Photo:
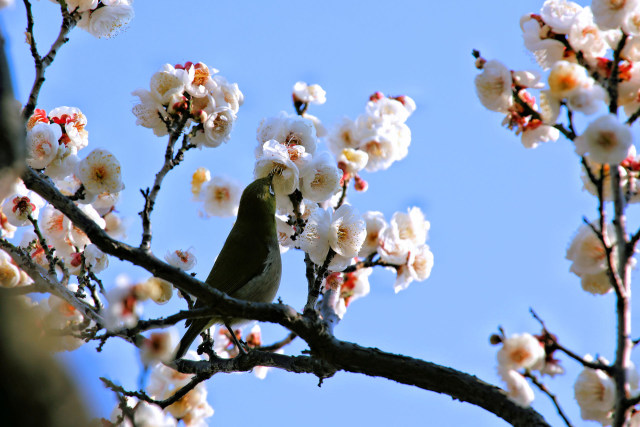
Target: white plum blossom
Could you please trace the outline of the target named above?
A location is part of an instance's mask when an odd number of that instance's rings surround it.
[[[396,225],[398,229],[399,238],[409,242],[414,245],[418,245],[422,244],[426,241],[428,231],[430,228],[430,222],[426,220],[423,213],[419,207],[411,207],[406,213],[402,212],[395,212],[391,220],[391,226]]]
[[[613,287],[607,271],[604,270],[600,272],[593,274],[584,273],[581,277],[581,286],[583,290],[592,294],[597,295],[603,295],[608,293],[612,291]]]
[[[289,115],[282,111],[277,117],[272,117],[267,119],[263,119],[257,131],[257,138],[259,145],[256,151],[256,157],[260,157],[265,143],[271,140],[274,140],[287,147],[292,147],[299,146],[304,147],[304,151],[312,156],[316,152],[317,136],[315,127],[312,121],[303,117],[295,115]]]
[[[522,17],[520,21],[520,26],[523,32],[523,38],[525,47],[533,53],[538,64],[545,70],[549,69],[555,63],[563,58],[565,48],[561,41],[550,38],[550,27],[539,20],[537,16],[529,14]]]
[[[412,281],[424,281],[429,277],[434,263],[434,258],[433,254],[430,250],[428,245],[422,244],[409,251],[409,255],[406,263],[397,269],[397,276],[394,285],[394,290],[396,293],[407,288]]]
[[[126,231],[128,224],[127,219],[122,219],[119,214],[113,212],[109,212],[103,216],[105,222],[105,226],[104,230],[109,236],[115,239],[122,239],[126,238]]]
[[[603,33],[594,22],[592,12],[589,7],[584,7],[576,16],[572,23],[568,36],[569,43],[574,50],[582,52],[589,59],[600,57],[605,55],[609,47]]]
[[[86,116],[76,107],[61,106],[53,109],[49,113],[50,120],[55,123],[59,124],[64,131],[61,141],[63,143],[68,147],[74,148],[76,151],[88,146],[88,132],[85,128],[87,121]]]
[[[34,192],[30,191],[24,191],[22,192],[13,194],[5,199],[2,205],[2,211],[9,223],[16,227],[20,227],[30,225],[29,216],[37,218],[40,210],[43,206],[44,202],[40,196]]]
[[[369,276],[373,273],[373,268],[361,268],[355,271],[343,274],[344,278],[340,288],[340,305],[344,305],[344,311],[354,301],[369,294],[370,290]],[[339,310],[338,315],[342,317]]]
[[[332,214],[329,210],[317,208],[312,211],[303,232],[300,236],[298,241],[301,249],[309,254],[312,261],[318,265],[323,265],[330,248],[336,253],[329,266],[330,271],[340,271],[350,264],[359,251],[366,236],[366,224],[350,205],[344,204]]]
[[[185,86],[190,83],[190,79],[188,71],[181,68],[175,67],[170,64],[165,64],[160,71],[153,74],[150,80],[150,93],[152,97],[162,105],[164,106],[168,105],[174,94],[182,94],[185,90]]]
[[[139,401],[136,405],[133,412],[133,419],[135,427],[177,427],[177,420],[167,413],[165,413],[161,407],[157,405],[143,401]],[[125,418],[125,423],[129,419]]]
[[[395,123],[405,123],[411,113],[403,104],[403,103],[395,99],[383,97],[382,98],[369,101],[366,106],[366,115],[373,118],[377,121],[389,121]]]
[[[216,108],[214,112],[208,116],[207,120],[203,124],[203,132],[199,132],[192,138],[192,142],[199,147],[216,147],[229,140],[233,125],[237,117],[233,110],[227,107],[219,107],[221,108]]]
[[[330,133],[328,138],[329,146],[332,152],[336,157],[341,155],[342,151],[345,149],[350,149],[354,150],[358,148],[360,144],[360,137],[358,133],[358,128],[355,121],[345,117],[342,120],[338,126],[334,131]]]
[[[640,38],[637,34],[636,36],[630,36],[627,40],[623,49],[621,53],[621,57],[631,62],[636,62],[640,61]],[[640,16],[638,16],[639,22],[640,25]]]
[[[513,83],[518,86],[525,88],[530,88],[541,89],[546,85],[541,81],[542,76],[539,72],[531,70],[523,70],[521,71],[513,71],[512,74]]]
[[[295,248],[295,242],[291,238],[295,233],[295,228],[287,222],[287,217],[283,215],[276,215],[276,221],[277,235],[281,254],[287,252],[291,248]]]
[[[317,202],[322,202],[327,200],[336,193],[340,186],[340,182],[342,175],[342,171],[337,167],[334,158],[327,152],[323,152],[318,155],[314,156],[312,160],[302,172],[300,178],[301,182],[300,187],[303,197],[309,200]]]
[[[590,161],[589,160],[588,165],[593,174],[598,178],[602,175],[603,181],[602,185],[603,195],[603,200],[608,201],[612,201],[613,199],[611,177],[611,167],[607,164],[602,164]],[[583,166],[582,168],[581,179],[583,183],[583,189],[587,191],[594,196],[598,197],[598,190],[595,184],[590,179],[588,174]],[[625,168],[619,168],[621,184],[625,189],[628,184],[629,176]]]
[[[259,178],[266,177],[273,172],[273,188],[276,194],[285,196],[291,194],[297,187],[299,183],[299,170],[295,163],[290,159],[289,149],[275,140],[268,140],[262,147],[262,154],[257,158],[254,170],[254,178]]]
[[[62,135],[61,129],[59,125],[39,122],[31,129],[27,133],[26,137],[27,157],[26,161],[29,166],[36,169],[43,169],[54,160],[58,152],[59,145],[59,140]]]
[[[9,288],[14,287],[19,285],[21,281],[21,275],[20,270],[14,262],[9,254],[2,250],[0,250],[0,287],[4,287]]]
[[[589,78],[586,69],[580,65],[575,63],[562,60],[564,61],[557,61],[553,66],[548,77],[549,90],[552,95],[559,99],[565,98],[569,96],[575,91],[579,89],[589,82]]]
[[[177,331],[174,327],[161,332],[152,332],[148,338],[144,340],[140,349],[140,357],[144,365],[148,366],[155,362],[169,363],[174,359],[176,347],[179,340]]]
[[[94,201],[91,204],[98,213],[102,216],[106,215],[108,213],[113,211],[115,206],[119,199],[121,193],[110,193],[106,192],[98,195]]]
[[[604,88],[597,84],[590,84],[582,87],[573,92],[567,99],[569,108],[574,111],[581,112],[584,114],[589,115],[596,113],[605,103],[608,96]]]
[[[84,29],[94,36],[100,38],[110,38],[116,35],[126,27],[134,16],[134,11],[128,0],[120,0],[117,4],[109,5],[91,11],[83,12],[77,27]]]
[[[136,104],[132,109],[133,114],[136,116],[136,125],[152,129],[156,136],[163,136],[168,134],[167,126],[163,120],[163,119],[167,120],[167,113],[161,101],[149,91],[142,89],[137,89],[131,94],[138,97],[141,103]]]
[[[73,175],[80,160],[76,153],[77,149],[68,145],[60,144],[58,148],[56,156],[53,159],[46,167],[44,171],[45,174],[50,177],[57,180],[64,180],[71,176],[73,180],[77,179]]]
[[[519,369],[523,368],[528,369],[533,367],[545,358],[545,354],[544,347],[538,339],[528,333],[514,334],[509,337],[502,340],[502,347],[498,352],[497,356],[499,367],[509,369]]]
[[[98,273],[102,271],[108,267],[108,256],[103,252],[94,244],[90,244],[86,246],[84,251],[85,261],[89,267],[94,273]]]
[[[165,258],[166,262],[174,267],[187,271],[191,270],[196,265],[197,261],[195,256],[191,250],[181,251],[183,250],[176,250],[166,253]]]
[[[137,285],[136,286],[136,294],[139,299],[143,300],[148,298],[160,305],[167,303],[171,298],[173,294],[173,285],[168,281],[155,277],[151,277],[145,281]]]
[[[303,232],[297,239],[300,249],[307,253],[315,264],[320,265],[324,263],[327,254],[329,250],[329,242],[328,237],[331,220],[331,213],[327,210],[319,208],[315,208],[311,212],[306,224]]]
[[[207,391],[204,383],[200,383],[196,387],[175,403],[166,408],[165,412],[171,415],[177,419],[181,419],[186,426],[202,426],[206,425],[204,419],[212,416],[214,412],[210,405],[207,402]],[[193,375],[180,373],[160,363],[156,363],[151,368],[151,372],[147,389],[148,394],[153,398],[157,400],[163,400],[172,396],[189,382]],[[189,351],[185,358],[189,360],[200,360],[200,357],[193,351]]]
[[[187,63],[184,68],[188,74],[188,79],[185,85],[185,91],[195,98],[200,98],[205,97],[211,93],[217,86],[216,82],[211,78],[219,71],[216,69],[210,68],[205,64],[200,62],[195,64]]]
[[[91,243],[86,233],[73,224],[70,223],[68,239],[72,245],[81,249],[82,249]],[[80,210],[91,220],[97,224],[100,228],[104,229],[106,225],[104,220],[91,205],[77,205]],[[69,221],[69,219],[65,217],[65,221]]]
[[[203,209],[200,214],[206,217],[214,216],[221,217],[227,217],[237,215],[242,188],[238,182],[228,177],[222,176],[215,176],[202,184],[198,195],[197,199],[203,203]]]
[[[329,244],[336,254],[346,258],[353,258],[358,254],[367,235],[365,222],[352,206],[343,203],[332,215],[332,221],[329,230]]]
[[[632,134],[628,126],[620,122],[616,116],[612,114],[608,114],[600,117],[591,122],[582,134],[575,139],[575,150],[578,155],[587,155],[588,159],[595,162],[605,164],[618,164],[627,157],[632,146]]]
[[[541,9],[540,16],[545,23],[550,26],[554,33],[561,34],[567,34],[572,25],[575,17],[582,9],[582,7],[576,3],[564,0],[546,0]]]
[[[66,2],[69,11],[77,10],[79,12],[83,12],[95,9],[98,5],[98,0],[69,0]]]
[[[207,390],[204,382],[200,383],[183,397],[175,403],[167,407],[165,410],[176,418],[182,420],[186,426],[191,426],[206,425],[203,419],[211,417],[214,413],[214,409],[207,403]],[[161,398],[166,399],[172,396],[174,393],[169,393]]]
[[[107,292],[106,298],[108,302],[105,314],[105,327],[110,331],[114,331],[123,328],[130,328],[136,325],[143,310],[140,300],[139,289],[129,283],[125,279],[116,280],[116,286]]]
[[[501,378],[507,385],[507,394],[510,399],[522,406],[528,407],[534,399],[534,394],[532,389],[522,374],[515,370],[499,366],[498,369],[498,373]]]
[[[94,149],[87,157],[78,163],[76,174],[88,192],[97,195],[103,193],[116,193],[120,191],[124,188],[122,181],[120,164],[116,157],[108,151],[103,149]]]
[[[237,83],[229,83],[226,78],[216,73],[212,78],[216,85],[211,94],[216,102],[216,107],[220,108],[227,107],[235,114],[237,114],[240,106],[244,103],[244,95],[240,90]]]
[[[609,425],[615,401],[615,384],[614,380],[601,370],[596,370],[585,367],[578,376],[574,385],[574,396],[580,408],[582,419],[596,421],[605,425]],[[586,361],[593,361],[593,359],[589,354],[584,357]],[[603,363],[607,363],[603,359]]]
[[[524,147],[529,148],[536,148],[540,143],[549,142],[556,142],[560,134],[559,130],[551,126],[540,123],[538,126],[527,126],[521,134],[521,142]]]
[[[366,226],[366,230],[367,234],[359,253],[358,256],[363,258],[377,252],[379,247],[381,234],[388,225],[384,218],[384,216],[381,212],[375,211],[367,211],[363,216]]]
[[[368,162],[365,169],[371,172],[388,169],[395,160],[396,156],[394,141],[387,133],[377,132],[368,137],[359,148],[368,154]]]
[[[344,148],[340,153],[337,159],[338,161],[338,167],[348,174],[354,174],[364,169],[368,162],[368,155],[365,151],[358,150],[351,148]]]
[[[622,29],[624,33],[632,36],[636,36],[640,34],[640,8],[637,8],[627,14],[625,20],[622,25]]]
[[[505,113],[509,111],[513,104],[512,83],[511,71],[499,61],[495,60],[490,60],[483,65],[482,72],[475,77],[475,85],[477,96],[484,107],[490,110]]]
[[[570,271],[580,277],[586,274],[596,274],[607,270],[607,265],[606,252],[599,238],[589,226],[585,224],[580,226],[576,234],[571,242],[566,254],[566,258],[572,262]],[[606,224],[606,234],[610,240],[610,244],[615,244],[615,235],[612,224]]]
[[[293,93],[294,99],[296,99],[303,103],[324,104],[326,101],[326,92],[320,85],[316,84],[309,85],[304,82],[297,82],[293,88]]]
[[[601,30],[609,30],[619,28],[627,19],[628,15],[636,11],[640,3],[638,0],[626,0],[622,1],[618,0],[593,0],[591,6],[595,22]]]

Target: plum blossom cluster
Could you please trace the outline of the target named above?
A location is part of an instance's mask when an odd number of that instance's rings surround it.
[[[230,83],[214,69],[201,62],[197,63],[189,62],[173,66],[167,63],[150,78],[150,90],[139,89],[131,93],[141,101],[133,107],[132,111],[137,119],[136,124],[152,129],[156,136],[168,135],[177,123],[188,132],[190,143],[200,147],[216,147],[230,139],[230,134],[237,117],[237,113],[245,98],[236,83]]]
[[[611,425],[615,402],[615,383],[611,376],[602,370],[585,367],[578,376],[574,385],[574,395],[579,406],[582,419],[595,421],[605,425]],[[635,368],[632,364],[627,370],[626,375],[631,395],[637,395],[639,382],[639,377]],[[594,361],[593,357],[588,354],[583,358],[589,362]],[[610,363],[605,358],[599,357],[598,361],[604,364]],[[638,418],[634,416],[630,425],[636,425]]]
[[[115,211],[115,205],[123,188],[119,161],[107,150],[95,149],[83,159],[79,158],[78,151],[88,145],[88,134],[85,129],[86,117],[75,107],[59,107],[47,113],[39,108],[27,121],[27,164],[47,175],[63,194],[77,197],[77,205],[89,218],[113,237],[123,237],[125,233],[125,222]],[[66,274],[82,275],[88,272],[98,273],[108,266],[108,258],[89,239],[85,233],[78,228],[65,216],[51,205],[47,204],[35,193],[27,190],[22,181],[18,180],[5,199],[0,202],[0,234],[5,238],[12,238],[18,227],[24,227],[21,247],[28,252],[34,262],[48,269],[51,257],[58,260],[56,268]],[[40,239],[32,229],[37,221],[44,240]],[[15,283],[13,279],[6,283]]]
[[[396,271],[397,276],[394,285],[395,293],[405,289],[414,281],[425,281],[430,275],[434,261],[433,254],[426,243],[428,232],[430,228],[430,222],[426,220],[422,211],[418,207],[414,207],[405,212],[395,212],[388,224],[381,212],[373,211],[366,212],[363,217],[366,224],[366,238],[358,256],[364,258],[372,258],[376,255],[381,263]]]
[[[503,344],[497,354],[498,366],[498,374],[505,383],[509,397],[516,402],[523,406],[529,406],[534,399],[534,393],[523,374],[532,371],[537,371],[543,375],[555,376],[564,372],[558,361],[553,356],[552,338],[545,333],[539,336],[534,336],[528,333],[510,335],[509,337],[493,335],[491,340],[494,344]]]
[[[114,425],[118,427],[177,427],[178,423],[176,419],[170,414],[164,412],[160,406],[145,401],[141,401],[134,397],[126,397],[126,411],[129,415],[125,415],[121,406],[115,407],[111,414],[109,425]]]
[[[566,253],[570,271],[578,276],[585,291],[598,295],[610,293],[617,284],[617,274],[634,267],[636,263],[625,231],[616,228],[630,203],[638,203],[638,182],[640,167],[631,126],[640,116],[640,1],[593,0],[589,7],[565,0],[546,0],[539,12],[524,15],[520,21],[525,47],[531,52],[546,75],[531,71],[513,71],[497,60],[487,61],[475,50],[476,67],[482,71],[475,79],[476,92],[480,101],[487,109],[505,114],[504,124],[521,136],[522,145],[531,149],[543,142],[556,141],[561,133],[574,144],[575,153],[581,157],[584,189],[600,200],[600,219],[581,225],[570,243]],[[626,397],[616,395],[622,386],[633,396],[637,395],[638,377],[634,367],[618,357],[613,365],[601,357],[596,361],[589,354],[582,359],[583,369],[574,385],[575,397],[583,419],[611,425],[616,406]],[[527,406],[534,397],[520,371],[538,370],[540,359],[548,363],[551,348],[546,337],[523,334],[497,340],[504,344],[498,355],[500,375],[507,384],[510,395],[519,402]],[[610,223],[604,219],[607,212],[605,202],[615,202],[615,220]],[[611,376],[609,367],[628,369],[623,385],[620,379]],[[628,298],[626,287],[631,278],[623,277],[616,299]],[[576,126],[574,113],[581,113],[583,127]],[[638,422],[638,410],[633,408],[631,426]],[[540,90],[535,97],[532,90]],[[559,118],[564,110],[565,118]]]
[[[207,217],[213,216],[222,217],[235,216],[237,213],[242,189],[238,182],[229,177],[221,176],[216,176],[212,177],[208,169],[201,167],[196,170],[192,176],[191,187],[192,194],[195,201],[202,203],[202,208],[199,212],[200,216]]]
[[[237,357],[240,351],[235,342],[231,334],[234,334],[237,340],[242,340],[242,329],[237,329],[230,331],[225,327],[212,327],[213,349],[217,356],[227,359]],[[262,344],[262,334],[259,324],[255,324],[246,335],[243,341],[248,348],[259,348]],[[254,376],[259,379],[265,379],[270,368],[265,366],[256,366],[253,371]],[[275,353],[283,354],[283,349],[277,349]]]
[[[180,420],[187,426],[202,426],[207,424],[204,420],[212,416],[214,412],[213,408],[207,403],[207,390],[204,383],[200,383],[178,401],[164,409],[164,414],[170,415],[176,420]],[[189,383],[193,375],[180,373],[161,363],[155,363],[151,368],[147,391],[150,397],[157,400],[164,400],[173,396],[176,392]],[[200,358],[195,352],[191,351],[185,357],[190,360],[200,360]]]
[[[352,272],[335,272],[330,274],[325,280],[325,284],[324,288],[325,292],[324,299],[329,298],[327,293],[331,290],[337,291],[337,298],[331,302],[333,312],[341,319],[346,313],[348,307],[354,301],[369,294],[370,288],[369,277],[374,270],[371,268],[360,268]]]
[[[592,224],[590,225],[582,225],[578,230],[567,250],[566,257],[571,262],[570,271],[577,275],[581,280],[581,285],[584,290],[593,294],[605,294],[611,292],[613,288],[609,276],[609,271],[608,267],[609,259],[609,255],[596,231],[600,231],[597,225]],[[611,253],[611,262],[615,265],[617,258],[618,246],[616,243],[616,235],[612,224],[606,224],[604,233],[607,237],[612,248]],[[635,259],[630,260],[635,264]]]
[[[76,25],[94,36],[100,38],[110,38],[115,36],[125,29],[134,16],[134,12],[132,6],[133,0],[67,0],[66,2],[68,11],[79,13],[80,19]],[[50,0],[57,4],[58,0]]]
[[[338,168],[334,159],[328,152],[316,152],[318,141],[315,124],[309,119],[298,115],[292,115],[282,112],[278,116],[264,119],[257,130],[257,137],[258,145],[255,151],[256,159],[254,174],[257,179],[272,174],[274,190],[276,194],[278,209],[291,212],[293,208],[288,196],[298,190],[302,193],[302,197],[311,202],[321,203],[329,200],[339,191],[342,173]]]
[[[207,391],[204,383],[200,383],[183,397],[171,405],[164,409],[157,405],[130,397],[126,398],[127,407],[124,412],[120,405],[113,409],[110,421],[119,427],[141,426],[146,427],[176,427],[181,420],[184,426],[197,427],[209,425],[205,420],[213,415],[214,410],[207,402]],[[159,400],[164,400],[173,396],[176,392],[189,383],[193,375],[180,373],[159,362],[155,362],[151,366],[147,392],[152,399]],[[189,352],[186,357],[190,360],[201,360],[195,352]]]
[[[106,294],[107,306],[104,310],[105,327],[111,331],[115,331],[125,328],[130,328],[135,326],[143,313],[143,303],[149,299],[157,304],[165,304],[172,298],[173,292],[173,286],[169,282],[155,277],[151,277],[143,281],[135,282],[125,275],[120,275],[116,277],[115,284]]]
[[[328,137],[329,147],[338,160],[340,167],[344,173],[345,179],[356,178],[355,186],[358,186],[358,173],[363,169],[371,172],[388,169],[394,162],[406,157],[411,140],[411,131],[405,122],[416,109],[416,105],[411,97],[404,95],[393,97],[386,96],[380,92],[376,92],[370,98],[363,113],[354,120],[345,117],[341,124],[334,129]]]

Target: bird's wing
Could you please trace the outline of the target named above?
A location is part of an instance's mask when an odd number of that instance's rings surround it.
[[[232,296],[245,284],[253,278],[260,275],[264,270],[268,252],[268,247],[266,242],[249,232],[244,232],[238,227],[234,227],[228,237],[206,281],[206,283],[219,290]],[[236,242],[230,245],[229,242]]]

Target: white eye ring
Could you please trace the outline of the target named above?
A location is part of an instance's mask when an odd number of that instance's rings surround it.
[[[275,193],[272,186],[270,184],[269,189],[269,193],[274,196],[275,196]]]

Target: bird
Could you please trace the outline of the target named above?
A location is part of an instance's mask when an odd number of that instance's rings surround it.
[[[257,179],[245,188],[240,199],[237,218],[205,282],[206,284],[235,298],[255,302],[273,302],[279,287],[282,269],[275,217],[276,200],[272,185],[272,174],[266,177]],[[188,329],[182,338],[175,353],[175,360],[182,358],[198,335],[215,324],[225,324],[227,327],[244,323],[245,319],[216,317],[187,321]],[[195,302],[195,308],[207,307],[207,303],[200,299]]]

